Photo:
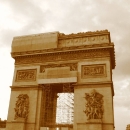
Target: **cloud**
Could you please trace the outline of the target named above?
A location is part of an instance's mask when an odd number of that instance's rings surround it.
[[[2,89],[8,87],[9,92],[9,84],[11,85],[11,81],[13,73],[13,68],[14,62],[10,55],[11,47],[11,43],[14,36],[33,34],[40,33],[48,32],[57,31],[65,33],[76,33],[81,32],[101,30],[108,29],[111,34],[111,40],[115,45],[116,67],[113,71],[113,77],[115,93],[114,100],[114,107],[119,112],[115,112],[117,117],[117,113],[120,113],[120,110],[130,110],[130,103],[129,99],[130,91],[130,79],[129,81],[130,73],[130,67],[129,69],[130,61],[129,59],[130,55],[130,49],[129,51],[130,45],[129,39],[130,31],[129,27],[130,19],[130,1],[118,0],[119,1],[107,0],[97,0],[99,1],[91,0],[49,0],[45,1],[41,0],[10,0],[12,1],[6,0],[0,0],[0,13],[1,17],[0,26],[1,30],[0,31],[0,54],[1,62],[0,66],[1,72],[1,85],[6,87],[2,87],[0,91],[6,93],[6,90]],[[7,72],[9,73],[7,79],[8,83],[4,80]],[[0,94],[2,95],[0,103],[5,94]],[[115,118],[120,122],[121,119]],[[115,123],[119,126],[120,124]],[[10,65],[10,67],[7,66]]]
[[[118,81],[114,82],[115,95],[114,99],[115,103],[114,103],[116,107],[123,107],[130,110],[130,79],[128,78],[129,79],[125,79]]]

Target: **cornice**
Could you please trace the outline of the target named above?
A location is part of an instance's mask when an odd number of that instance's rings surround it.
[[[32,55],[41,54],[45,54],[49,53],[47,54],[51,53],[64,52],[72,51],[83,50],[88,50],[102,48],[102,49],[105,48],[113,48],[114,46],[114,44],[112,43],[104,43],[100,44],[93,44],[89,45],[75,46],[66,47],[58,48],[47,49],[41,50],[27,51],[19,52],[15,52],[11,53],[11,54],[13,58],[19,56]]]
[[[38,54],[36,55],[28,55],[15,57],[15,64],[23,64],[38,63],[53,62],[61,61],[76,60],[88,59],[93,58],[106,57],[110,57],[110,54],[111,48],[102,48],[98,49],[84,50],[69,51],[53,53]]]
[[[74,38],[79,37],[77,38],[81,37],[90,36],[95,36],[106,35],[110,35],[110,32],[106,29],[107,30],[102,30],[98,31],[100,30],[95,31],[81,32],[77,33],[73,33],[69,34],[59,33],[59,38],[57,39],[63,39],[70,38]]]
[[[93,58],[104,57],[111,57],[112,65],[113,70],[115,67],[115,60],[114,49],[114,45],[112,42],[111,44],[105,43],[107,44],[103,43],[105,44],[99,44],[89,45],[73,47],[56,48],[43,50],[27,52],[15,53],[14,55],[12,54],[15,60],[15,64],[23,64],[38,63],[60,61],[73,60],[77,60]]]
[[[34,90],[38,90],[42,88],[37,85],[27,85],[25,86],[10,86],[12,92],[13,91],[26,91],[29,90],[27,91]]]

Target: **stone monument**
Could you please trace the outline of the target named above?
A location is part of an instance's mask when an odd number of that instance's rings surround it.
[[[22,36],[14,37],[12,43],[12,49],[11,54],[15,61],[14,77],[13,78],[12,86],[10,86],[11,90],[10,102],[9,106],[8,115],[6,126],[6,130],[54,130],[58,129],[65,130],[114,130],[114,122],[113,99],[114,94],[112,76],[112,71],[115,67],[115,63],[114,44],[111,42],[110,33],[108,30],[101,30],[103,31],[87,32],[83,32],[75,34],[65,34],[58,32],[54,32],[31,35]],[[56,122],[56,115],[57,93],[64,93],[74,93],[74,117],[73,124],[61,124],[59,128]]]

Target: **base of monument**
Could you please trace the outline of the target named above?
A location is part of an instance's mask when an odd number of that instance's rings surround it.
[[[43,127],[40,127],[40,130],[73,130],[73,128],[64,127],[56,128]]]
[[[12,122],[8,124],[6,128],[6,130],[9,130],[7,129],[12,130],[25,130],[25,123],[26,119],[24,118],[19,118],[21,117],[17,118],[16,120],[10,121]]]
[[[77,124],[77,130],[102,130],[102,124],[99,123],[98,125],[98,123],[94,124],[89,124],[83,123],[85,124],[81,123],[83,124]]]

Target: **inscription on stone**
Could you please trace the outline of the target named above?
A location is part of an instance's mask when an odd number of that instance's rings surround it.
[[[102,65],[83,65],[82,68],[82,78],[84,78],[96,76],[105,76],[106,75],[106,71],[105,68],[106,68],[105,64],[100,64]]]
[[[35,81],[36,79],[36,69],[29,69],[27,70],[17,70],[16,79],[16,81]]]

